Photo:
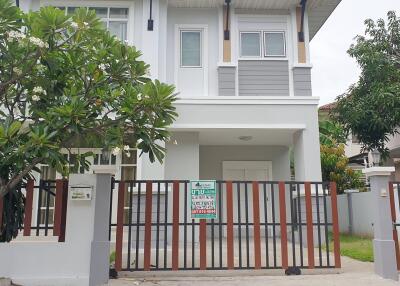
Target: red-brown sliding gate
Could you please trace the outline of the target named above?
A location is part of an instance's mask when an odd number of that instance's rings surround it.
[[[306,268],[341,268],[339,242],[339,234],[336,189],[335,183],[308,182],[267,182],[217,181],[217,219],[205,220],[194,220],[190,218],[189,190],[190,186],[189,181],[114,181],[112,185],[110,212],[110,239],[115,251],[115,269],[119,271],[180,270],[267,269],[295,267]]]
[[[397,264],[397,268],[400,272],[400,250],[398,233],[400,228],[400,218],[399,220],[400,214],[399,216],[400,210],[400,182],[390,182],[389,185],[390,207],[391,205],[391,215],[393,226],[393,239],[395,243],[396,259]]]

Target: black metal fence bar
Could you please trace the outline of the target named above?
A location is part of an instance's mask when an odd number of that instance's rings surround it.
[[[199,245],[200,222],[190,218],[190,196],[189,181],[183,180],[179,181],[180,204],[179,221],[179,257],[173,257],[171,248],[173,228],[172,213],[172,188],[174,181],[164,180],[150,181],[153,185],[153,211],[150,225],[146,225],[144,220],[145,204],[143,190],[149,182],[143,180],[125,181],[129,193],[125,207],[127,214],[123,224],[124,232],[129,232],[123,236],[127,241],[124,246],[122,270],[129,271],[144,271],[143,242],[145,228],[150,226],[153,234],[151,244],[151,270],[172,270],[172,260],[179,259],[179,270],[195,270],[200,269],[199,258],[200,260]],[[233,194],[233,213],[234,241],[233,245],[235,258],[234,269],[255,269],[253,250],[255,242],[253,238],[255,224],[253,220],[252,201],[252,181],[234,181],[232,190]],[[260,227],[262,239],[260,243],[262,252],[261,269],[277,269],[282,268],[280,253],[277,246],[281,244],[279,210],[278,182],[266,182],[259,182],[260,218],[257,222]],[[289,266],[308,268],[308,261],[306,255],[303,235],[307,226],[305,219],[306,206],[302,200],[304,196],[304,182],[285,182],[287,196],[286,203],[287,221],[286,225],[289,239]],[[207,244],[207,269],[228,269],[227,258],[227,246],[226,194],[226,181],[217,181],[216,187],[217,199],[217,219],[206,220]],[[329,233],[332,223],[328,216],[328,208],[329,184],[312,182],[315,218],[312,224],[315,229],[319,259],[316,268],[333,268],[329,243]],[[115,237],[112,233],[117,223],[110,219],[110,241]],[[119,181],[114,181],[112,194],[116,195],[118,189]],[[111,208],[111,218],[115,217],[116,210],[114,204],[110,204]]]

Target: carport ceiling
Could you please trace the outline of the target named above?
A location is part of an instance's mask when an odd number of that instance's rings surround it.
[[[307,7],[309,18],[310,39],[312,39],[333,11],[342,0],[307,0]],[[232,6],[236,8],[245,9],[289,9],[300,4],[300,0],[232,0]],[[183,7],[181,8],[190,7],[200,8],[215,7],[220,7],[224,4],[225,0],[169,0],[168,5],[172,7]]]
[[[246,145],[261,146],[265,145],[276,146],[291,146],[293,141],[293,135],[297,130],[292,129],[280,130],[252,129],[203,129],[199,130],[190,130],[193,132],[199,132],[199,145]]]

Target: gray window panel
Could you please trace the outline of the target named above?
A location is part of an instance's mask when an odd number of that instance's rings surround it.
[[[241,56],[244,57],[259,57],[261,56],[260,45],[260,33],[256,33],[242,32],[240,37],[241,43]]]
[[[123,41],[127,39],[127,24],[126,22],[118,21],[110,21],[109,24],[109,28],[108,28],[111,34],[115,36],[119,39]]]
[[[124,18],[127,19],[128,17],[128,9],[126,8],[110,8],[110,18],[116,18],[120,19]]]
[[[277,56],[285,56],[285,36],[283,32],[267,32],[265,33],[264,34],[264,43],[265,55],[266,57]]]
[[[82,7],[68,7],[67,12],[67,14],[73,14],[75,11],[76,10]]]
[[[89,7],[89,10],[93,10],[96,14],[97,17],[100,18],[107,18],[108,16],[108,8],[106,7]]]
[[[201,67],[201,31],[181,31],[181,67]]]

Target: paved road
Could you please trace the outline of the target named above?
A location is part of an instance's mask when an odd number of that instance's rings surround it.
[[[158,275],[154,277],[142,274],[142,277],[138,276],[121,278],[117,280],[110,280],[109,286],[131,286],[135,285],[146,286],[231,286],[287,286],[291,285],[296,286],[367,286],[388,286],[393,285],[400,286],[399,282],[383,279],[377,276],[373,272],[373,264],[360,262],[344,257],[342,260],[343,266],[342,272],[338,274],[331,271],[326,272],[322,271],[312,274],[307,274],[299,276],[282,276],[280,271],[271,272],[266,275],[261,276],[249,275],[255,272],[242,272],[240,276],[237,270],[232,277],[215,277],[205,276],[199,272],[195,273],[191,276],[174,276],[170,273],[166,274]]]

